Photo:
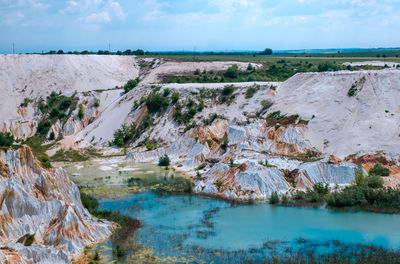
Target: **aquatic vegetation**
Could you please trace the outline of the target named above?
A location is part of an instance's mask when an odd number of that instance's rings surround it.
[[[82,193],[89,196],[107,198],[112,199],[116,199],[120,198],[125,197],[130,194],[143,191],[147,189],[146,187],[136,186],[121,186],[117,188],[109,186],[98,186],[96,187],[84,187],[80,189],[81,193],[81,199],[82,197]]]

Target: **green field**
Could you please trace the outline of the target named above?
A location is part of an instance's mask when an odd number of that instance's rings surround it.
[[[316,64],[328,62],[333,62],[342,63],[347,62],[372,61],[396,62],[400,62],[400,57],[395,57],[400,55],[400,51],[394,51],[390,52],[367,52],[353,53],[331,54],[284,54],[262,55],[200,55],[196,54],[195,56],[191,55],[157,55],[141,56],[139,57],[160,58],[177,61],[241,61],[248,62],[269,63],[273,63],[281,60],[285,60],[288,62],[303,62],[307,61]],[[375,53],[384,54],[388,53],[387,57],[377,57]]]

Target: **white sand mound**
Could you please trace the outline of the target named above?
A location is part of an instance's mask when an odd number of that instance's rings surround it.
[[[376,61],[375,61],[364,61],[360,62],[347,62],[342,64],[346,66],[349,65],[353,67],[360,66],[364,66],[368,65],[373,66],[383,67],[386,65],[389,67],[395,68],[396,67],[400,64],[395,62]]]
[[[305,119],[312,119],[309,123],[305,136],[313,146],[325,152],[334,154],[342,158],[351,154],[378,151],[382,151],[389,156],[398,157],[400,152],[400,70],[377,70],[372,71],[309,73],[298,74],[280,85],[276,99],[276,103],[269,112],[277,110],[291,114],[298,114]],[[358,89],[357,95],[353,97],[348,97],[348,91],[354,83]]]
[[[19,118],[17,111],[18,106],[21,104],[24,98],[36,99],[38,97],[47,95],[54,91],[61,91],[65,94],[71,94],[76,91],[81,92],[102,89],[110,89],[116,86],[121,86],[129,80],[137,77],[139,72],[138,67],[134,56],[68,55],[0,55],[0,91],[2,95],[0,99],[0,120]]]

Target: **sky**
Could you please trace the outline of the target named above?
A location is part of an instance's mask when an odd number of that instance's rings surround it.
[[[15,43],[16,53],[37,52],[52,50],[107,50],[110,43],[112,51],[138,48],[151,51],[194,50],[200,51],[211,50],[219,51],[232,50],[262,50],[267,47],[276,50],[326,48],[347,48],[400,47],[400,0],[178,0],[0,0],[0,53],[12,53],[12,43]]]

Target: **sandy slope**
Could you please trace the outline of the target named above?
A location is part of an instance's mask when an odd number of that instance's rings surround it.
[[[134,56],[112,56],[90,55],[0,55],[0,91],[2,95],[0,99],[0,120],[19,118],[17,109],[25,97],[33,99],[38,97],[47,95],[52,91],[62,91],[63,93],[70,94],[76,91],[81,92],[89,91],[99,89],[108,89],[125,84],[127,80],[132,79],[138,76],[138,69]]]
[[[327,153],[331,153],[342,158],[350,154],[378,151],[382,151],[387,155],[397,159],[400,153],[400,70],[382,70],[374,71],[311,73],[298,74],[279,86],[276,102],[270,111],[279,110],[286,113],[297,114],[308,119],[313,119],[309,123],[305,136],[313,146]],[[350,97],[346,94],[353,84],[356,84],[358,92],[356,96]]]

